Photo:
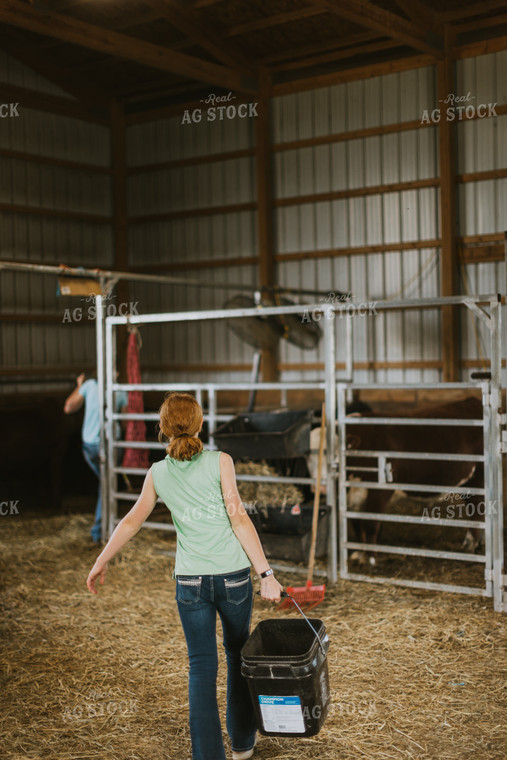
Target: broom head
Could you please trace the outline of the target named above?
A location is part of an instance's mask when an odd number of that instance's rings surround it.
[[[308,610],[318,605],[324,599],[325,589],[326,588],[325,584],[319,585],[312,585],[312,581],[308,581],[305,587],[287,587],[286,591],[297,603],[300,607],[304,607]],[[291,598],[287,597],[286,596],[279,606],[280,609],[286,609],[294,606]]]

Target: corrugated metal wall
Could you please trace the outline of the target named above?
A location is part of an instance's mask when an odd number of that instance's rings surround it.
[[[254,159],[248,156],[199,165],[163,167],[156,171],[131,173],[128,182],[129,216],[138,216],[199,209],[255,202],[255,176]],[[255,210],[234,212],[131,224],[129,231],[129,263],[136,266],[157,264],[168,261],[182,263],[202,260],[250,258],[256,255],[257,247]],[[143,328],[143,375],[152,380],[166,378],[177,381],[187,378],[196,381],[227,381],[244,379],[244,372],[227,370],[210,372],[209,365],[251,365],[254,349],[243,343],[221,322],[206,321],[201,323]],[[133,167],[249,149],[254,145],[253,120],[242,119],[182,124],[182,114],[166,120],[133,126],[128,129],[128,165]],[[227,286],[234,283],[256,286],[258,282],[257,267],[249,264],[202,269],[177,270],[173,275],[224,286],[218,289],[161,285],[131,285],[140,312],[218,309],[236,293]],[[196,371],[176,371],[170,367],[195,366]],[[149,371],[150,366],[164,364],[163,372]]]
[[[359,301],[439,295],[440,253],[431,242],[440,237],[438,189],[430,183],[439,176],[437,126],[420,124],[423,113],[438,106],[434,68],[430,67],[274,98],[272,123],[275,239],[278,283],[292,287],[350,293]],[[131,284],[129,297],[141,312],[220,308],[233,294],[231,282],[258,286],[258,266],[235,261],[257,256],[256,210],[208,213],[209,207],[256,203],[255,164],[251,155],[198,164],[191,159],[254,148],[253,118],[182,124],[183,111],[172,118],[130,126],[127,131],[129,263],[137,268],[169,261],[180,264],[174,274],[223,286],[219,289]],[[1,211],[2,255],[32,261],[51,261],[107,267],[113,264],[111,224],[50,215],[55,211],[111,215],[111,183],[108,175],[0,155],[0,203],[45,208],[49,215]],[[389,313],[355,320],[354,358],[359,364],[357,380],[422,382],[440,379],[440,322],[437,312]],[[171,328],[147,327],[142,358],[147,377],[229,380],[246,378],[254,351],[218,322]],[[0,148],[107,167],[111,164],[108,128],[22,107],[19,118],[0,119]],[[94,325],[26,323],[2,323],[1,348],[4,367],[39,367],[94,362]],[[458,124],[458,170],[460,174],[507,167],[506,115]],[[506,179],[493,179],[459,185],[460,235],[497,233],[505,229]],[[507,52],[459,61],[457,94],[470,92],[474,103],[507,103]],[[64,303],[56,297],[54,279],[3,272],[0,278],[1,309],[5,312],[63,312]],[[312,379],[322,375],[323,347],[307,352],[282,341],[283,379]],[[469,264],[463,271],[463,293],[503,291],[504,263]],[[58,89],[5,56],[0,54],[0,81],[62,95]],[[480,359],[482,334],[467,314],[462,320],[463,357]],[[368,136],[363,130],[414,121],[411,128]],[[230,259],[230,265],[201,269],[186,266],[204,259]],[[370,188],[393,183],[413,183],[417,186],[380,193]],[[344,361],[342,320],[338,322],[338,360]],[[325,139],[329,136],[358,131],[351,139]],[[354,197],[318,198],[324,194],[355,193]],[[314,142],[293,147],[286,143],[307,140]],[[164,370],[155,374],[150,368],[163,364]],[[163,218],[176,212],[184,216]]]
[[[344,199],[326,200],[279,208],[277,214],[277,252],[283,254],[308,250],[309,258],[303,261],[285,261],[279,267],[280,283],[296,287],[312,287],[353,294],[354,299],[367,302],[398,297],[417,297],[438,294],[438,256],[435,248],[357,255],[354,248],[437,238],[438,198],[434,187]],[[438,176],[435,126],[278,152],[275,159],[276,197],[280,199],[303,195],[355,190],[393,183],[415,181]],[[274,142],[279,143],[353,131],[420,119],[427,102],[435,100],[435,81],[433,69],[427,68],[340,85],[277,99],[274,105]],[[379,314],[374,317],[354,319],[354,352],[357,363],[439,359],[438,341],[427,340],[430,334],[438,335],[438,316],[434,314]],[[431,379],[437,375],[433,370],[364,369],[357,372],[357,380],[391,381]],[[283,343],[282,360],[286,364],[323,360],[321,345],[314,355]],[[311,252],[346,248],[352,255],[311,259]],[[344,360],[343,339],[338,340],[338,361]],[[303,375],[309,379],[319,374],[314,371]],[[295,379],[299,373],[291,372],[287,376]]]
[[[350,292],[359,301],[437,296],[440,292],[440,252],[433,242],[440,237],[439,191],[430,181],[439,178],[438,127],[421,123],[424,112],[439,107],[435,69],[430,67],[274,98],[273,107],[275,252],[279,257],[277,274],[280,285],[331,292]],[[439,311],[390,312],[355,320],[354,354],[360,368],[355,376],[359,381],[410,382],[441,380],[441,340]],[[135,215],[255,201],[255,181],[252,157],[132,175],[129,182],[130,212]],[[130,263],[180,262],[256,255],[255,212],[137,224],[130,232]],[[129,130],[129,162],[132,166],[253,147],[251,119],[182,125],[180,116],[165,121],[135,126]],[[205,325],[175,331],[169,352],[176,365],[209,365],[209,355],[219,364],[248,364],[253,352],[220,326]],[[507,166],[506,116],[459,124],[459,174]],[[505,179],[459,185],[460,235],[498,232],[505,228]],[[186,309],[220,307],[227,296],[226,283],[239,279],[257,285],[257,270],[252,267],[178,271],[191,277],[224,282],[224,292],[165,288],[165,297],[147,288],[143,310],[148,307]],[[471,91],[476,103],[506,103],[506,53],[458,62],[457,95]],[[323,346],[308,352],[281,341],[283,379],[313,379],[322,375]],[[503,288],[505,266],[498,264],[467,265],[467,277],[462,279],[462,292],[493,292]],[[462,351],[465,359],[481,359],[481,330],[464,311],[462,321]],[[360,135],[354,139],[324,140],[328,136],[405,122],[415,122],[412,128],[379,135]],[[387,184],[413,182],[420,186],[381,193],[365,189]],[[230,373],[209,373],[206,366],[191,375],[197,379],[230,379]],[[338,360],[344,361],[344,321],[338,321]],[[156,363],[157,352],[165,356],[161,335],[150,352],[148,364]],[[357,197],[322,199],[307,196],[354,191]],[[292,146],[285,144],[307,140],[315,144]],[[357,252],[371,245],[381,250]],[[345,255],[325,255],[340,248]]]
[[[0,251],[3,258],[37,263],[58,262],[73,265],[108,267],[112,266],[111,201],[110,179],[108,175],[19,157],[12,157],[0,154],[0,203],[18,206],[17,212],[5,207],[0,214]],[[3,271],[0,277],[0,310],[8,314],[54,314],[54,323],[1,321],[0,344],[2,368],[8,370],[36,368],[43,374],[45,367],[95,364],[94,326],[74,322],[63,322],[66,308],[81,308],[85,313],[89,305],[78,298],[57,298],[55,277]],[[26,154],[105,167],[110,165],[109,131],[106,127],[61,115],[55,115],[25,107],[21,101],[17,109],[19,115],[0,119],[0,151],[16,151]],[[65,93],[4,54],[0,54],[0,81],[64,97]],[[36,391],[59,387],[61,383],[27,384],[3,382],[3,391],[26,390]],[[104,223],[78,218],[81,213],[105,218]],[[47,210],[47,214],[30,213],[20,207]],[[75,213],[76,217],[66,218],[65,212]]]
[[[495,118],[484,118],[471,121],[461,121],[458,125],[458,173],[463,174],[507,168],[507,115],[499,115]],[[464,235],[486,235],[507,230],[507,178],[459,184],[459,234]],[[492,106],[507,104],[507,51],[463,60],[457,63],[457,92],[470,97],[469,103],[477,108],[481,105]],[[505,262],[485,262],[463,265],[461,273],[463,291],[475,294],[505,292]],[[474,359],[488,356],[488,337],[484,326],[469,315],[464,314],[461,321],[462,339],[462,354],[464,359]]]

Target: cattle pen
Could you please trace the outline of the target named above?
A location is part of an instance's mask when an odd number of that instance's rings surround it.
[[[377,418],[375,424],[451,426],[461,428],[479,427],[483,432],[482,454],[461,454],[456,451],[423,452],[389,451],[347,452],[347,426],[373,421],[347,417],[344,403],[354,391],[380,386],[354,383],[352,375],[353,359],[352,355],[353,304],[312,304],[262,308],[263,315],[312,313],[322,315],[325,345],[325,373],[321,383],[161,383],[122,384],[115,382],[116,364],[114,330],[118,325],[170,325],[206,320],[238,319],[258,315],[260,308],[135,315],[130,317],[112,316],[97,321],[97,357],[103,396],[104,422],[104,462],[103,483],[107,488],[107,506],[103,516],[103,534],[110,535],[118,520],[118,501],[135,501],[136,494],[117,491],[115,477],[119,474],[146,474],[144,469],[135,470],[114,466],[116,448],[126,447],[159,448],[159,444],[115,441],[114,422],[123,418],[155,419],[154,414],[124,415],[114,413],[113,396],[118,391],[156,391],[161,393],[177,390],[194,392],[202,403],[206,393],[207,411],[204,415],[209,427],[210,445],[214,447],[213,436],[217,424],[231,417],[217,413],[217,394],[221,391],[274,390],[283,394],[290,390],[322,389],[328,411],[327,440],[327,490],[330,509],[330,525],[328,544],[327,576],[331,584],[336,583],[339,574],[344,578],[493,597],[494,610],[507,612],[504,569],[503,476],[505,414],[502,409],[502,297],[496,294],[470,297],[460,296],[380,302],[375,303],[376,310],[466,308],[485,325],[489,337],[490,371],[479,374],[475,383],[427,383],[427,388],[442,393],[454,390],[479,391],[483,409],[482,420],[443,419]],[[347,505],[347,489],[363,486],[367,489],[399,490],[440,494],[482,496],[482,520],[472,521],[466,513],[453,520],[434,516],[379,514],[351,512]],[[348,540],[348,523],[350,519],[376,520],[426,526],[477,529],[484,532],[484,553],[478,554],[395,545],[374,545]],[[424,557],[434,560],[480,564],[484,569],[482,585],[474,586],[461,582],[443,583],[430,580],[393,578],[350,572],[348,558],[351,550],[366,550],[407,557]],[[484,467],[484,482],[480,488],[451,483],[397,483],[389,482],[387,460],[395,458],[407,460],[411,458],[456,461],[481,462]],[[377,482],[350,479],[346,460],[349,453],[376,459]],[[345,378],[337,376],[337,343],[336,326],[339,322],[344,327]],[[265,481],[274,480],[269,476],[240,475],[239,479]],[[147,522],[147,527],[173,531],[172,525]],[[289,482],[310,482],[308,478],[284,478]],[[335,429],[339,430],[339,449],[335,450]],[[392,387],[411,389],[410,383]],[[286,566],[286,571],[295,571],[294,567]]]

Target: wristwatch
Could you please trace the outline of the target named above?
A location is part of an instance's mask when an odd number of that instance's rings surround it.
[[[270,568],[267,569],[267,570],[262,573],[255,576],[255,579],[261,578],[265,578],[271,575],[273,575],[273,570]]]

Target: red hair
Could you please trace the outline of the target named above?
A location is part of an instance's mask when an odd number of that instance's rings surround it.
[[[171,457],[178,460],[189,460],[196,454],[200,453],[203,449],[203,445],[200,439],[195,437],[200,429],[203,415],[201,406],[194,397],[186,393],[174,392],[167,396],[159,410],[160,417],[159,428],[159,438],[161,442],[169,441],[166,452]]]

